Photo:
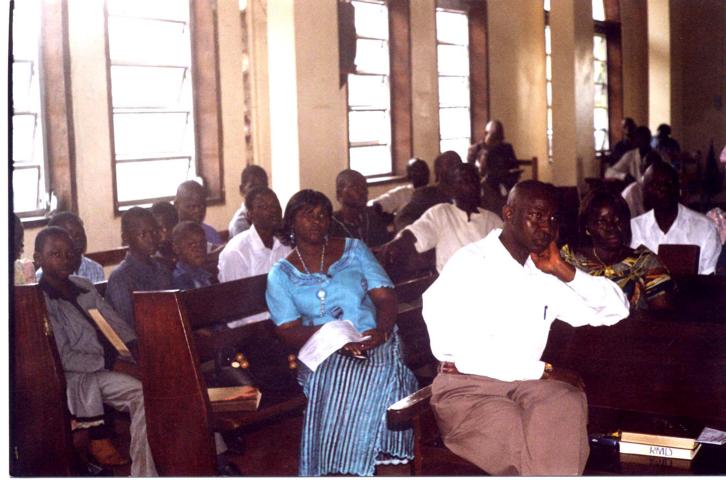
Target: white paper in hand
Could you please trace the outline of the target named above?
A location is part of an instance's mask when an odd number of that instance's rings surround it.
[[[298,355],[298,359],[313,371],[327,358],[349,342],[359,342],[367,340],[371,336],[362,336],[349,320],[336,320],[325,324],[312,336],[308,340],[301,349]]]

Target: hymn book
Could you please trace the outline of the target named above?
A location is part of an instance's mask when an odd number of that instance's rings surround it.
[[[105,337],[118,352],[121,358],[128,360],[133,360],[133,357],[125,343],[123,341],[109,324],[98,309],[93,308],[88,310],[88,313],[99,328]]]
[[[691,438],[652,434],[629,432],[624,431],[620,433],[620,441],[623,442],[643,444],[668,447],[682,449],[691,450],[695,448],[698,444],[695,439]]]
[[[638,443],[625,442],[621,440],[619,443],[619,452],[622,454],[631,454],[680,459],[689,460],[693,459],[700,449],[702,445],[698,444],[692,449],[679,448]]]
[[[261,391],[256,387],[249,385],[244,386],[209,388],[207,390],[212,409],[215,412],[241,411],[254,411],[258,410],[261,399]]]

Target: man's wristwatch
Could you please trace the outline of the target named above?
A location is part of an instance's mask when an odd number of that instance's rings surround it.
[[[545,362],[544,366],[544,370],[541,379],[545,379],[549,378],[550,375],[553,370],[553,366],[551,363]]]

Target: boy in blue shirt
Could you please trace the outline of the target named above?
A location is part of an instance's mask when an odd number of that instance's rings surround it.
[[[217,282],[216,277],[203,267],[207,261],[206,240],[204,229],[198,223],[190,221],[183,221],[174,227],[171,237],[174,252],[177,258],[176,268],[173,273],[172,283],[174,288],[187,289],[209,286]]]
[[[123,214],[121,222],[123,244],[128,245],[129,249],[125,259],[110,275],[106,291],[105,298],[128,325],[135,329],[134,313],[132,295],[133,291],[149,291],[170,289],[172,285],[171,278],[171,272],[153,257],[158,248],[159,237],[158,224],[150,211],[139,207],[133,207]]]

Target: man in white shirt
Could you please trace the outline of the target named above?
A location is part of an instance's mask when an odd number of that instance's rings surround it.
[[[515,185],[503,210],[504,228],[491,231],[484,239],[461,248],[449,261],[439,277],[423,295],[423,314],[429,333],[433,353],[442,363],[440,373],[433,381],[431,402],[445,445],[458,455],[474,463],[491,475],[574,475],[582,473],[589,454],[587,431],[587,401],[580,378],[575,372],[540,361],[552,323],[556,318],[574,325],[612,325],[630,314],[628,300],[617,285],[603,277],[592,277],[566,263],[560,256],[555,241],[558,226],[556,192],[552,185],[529,180]]]
[[[425,186],[429,183],[430,172],[428,166],[425,161],[417,158],[411,158],[408,162],[406,169],[408,184],[398,186],[369,201],[368,205],[378,209],[380,213],[395,214],[411,201],[415,189]]]
[[[404,265],[409,255],[415,251],[422,253],[434,248],[436,249],[436,269],[440,273],[450,257],[463,246],[481,239],[493,229],[501,227],[503,223],[497,214],[479,207],[481,200],[480,180],[476,167],[472,164],[459,164],[452,177],[452,183],[455,193],[455,204],[444,203],[436,205],[427,210],[421,217],[402,231],[397,238],[385,245],[381,250],[379,257],[384,265]]]
[[[679,203],[679,179],[676,170],[665,162],[652,164],[646,171],[644,178],[644,202],[653,209],[631,220],[632,239],[631,247],[636,248],[642,244],[657,254],[660,244],[691,244],[700,246],[699,266],[698,273],[704,275],[714,273],[721,250],[721,244],[718,230],[714,222],[704,215],[688,208]]]
[[[643,180],[642,178],[630,184],[621,192],[621,195],[625,200],[628,205],[632,219],[646,212],[651,207],[647,207],[644,202],[643,191]],[[663,162],[662,158],[658,152],[654,151],[650,151],[645,156],[643,162],[646,169],[655,162]]]
[[[266,187],[257,187],[248,192],[245,199],[247,214],[251,227],[230,239],[220,254],[218,265],[218,278],[221,283],[268,273],[272,266],[279,260],[286,257],[291,251],[289,247],[281,243],[274,235],[282,223],[282,210],[276,194],[270,189]],[[228,324],[230,328],[269,318],[267,312],[263,312]]]
[[[635,148],[626,152],[612,167],[608,167],[605,173],[605,178],[623,180],[629,183],[633,181],[641,181],[645,167],[645,156],[652,150],[650,144],[651,134],[649,129],[644,126],[638,126],[634,133],[634,142]]]

